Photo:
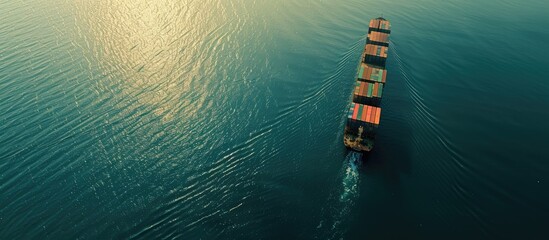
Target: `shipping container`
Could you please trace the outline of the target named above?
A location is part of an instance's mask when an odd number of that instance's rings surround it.
[[[367,44],[370,44],[384,46],[388,47],[389,45],[389,34],[376,31],[371,31],[368,35],[367,40]]]
[[[383,88],[383,84],[378,82],[371,82],[357,81],[356,84],[353,95],[353,102],[356,103],[370,105],[378,107],[380,106]]]
[[[351,103],[349,110],[347,122],[347,133],[353,134],[359,136],[359,129],[361,126],[364,130],[361,132],[360,137],[366,138],[367,137],[374,137],[376,133],[379,123],[379,119],[381,111],[381,108],[373,106],[363,104],[355,103]]]
[[[377,31],[385,33],[390,33],[391,31],[391,27],[390,22],[380,17],[381,18],[372,19],[369,24],[369,32],[373,31]]]
[[[385,68],[386,60],[387,58],[388,48],[384,46],[382,46],[371,44],[366,44],[364,51],[364,55],[363,60],[364,63],[374,65],[383,68]]]
[[[386,74],[387,74],[386,70],[372,65],[364,64],[366,63],[361,63],[358,70],[357,77],[358,81],[376,82],[385,84],[386,80]]]

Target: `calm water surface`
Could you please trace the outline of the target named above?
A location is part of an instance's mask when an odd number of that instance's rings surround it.
[[[549,2],[539,0],[511,1],[465,0],[327,1],[262,1],[76,0],[28,1],[6,0],[0,2],[0,239],[415,239],[548,239],[549,216]],[[358,165],[350,163],[361,156],[346,152],[342,143],[342,133],[356,67],[363,47],[369,19],[382,15],[392,21],[393,28],[380,132],[375,150]]]

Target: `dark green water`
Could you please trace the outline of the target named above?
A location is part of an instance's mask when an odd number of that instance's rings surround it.
[[[463,1],[309,1],[141,1],[4,0],[0,2],[0,239],[438,239],[548,239],[549,218],[549,2],[540,0],[512,1],[467,0]],[[358,167],[348,162],[357,156],[347,153],[342,143],[344,119],[354,82],[355,71],[365,40],[368,20],[382,14],[392,22],[393,30],[388,63],[389,75],[382,105],[383,113],[376,148]]]

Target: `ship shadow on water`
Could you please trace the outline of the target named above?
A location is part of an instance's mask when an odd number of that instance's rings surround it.
[[[414,105],[408,84],[411,82],[410,78],[414,79],[413,74],[407,69],[407,65],[401,59],[397,50],[397,44],[391,40],[390,56],[387,60],[387,70],[388,68],[387,85],[385,88],[383,101],[381,105],[383,111],[377,136],[374,149],[370,152],[364,153],[361,160],[364,166],[363,171],[371,174],[382,173],[385,179],[391,183],[398,183],[401,175],[410,173],[411,169],[411,160],[412,148],[414,145],[412,137],[412,127],[408,119],[413,119],[412,113],[414,110]]]
[[[383,134],[378,134],[376,141],[376,145],[373,151],[362,154],[359,164],[361,172],[367,175],[372,174],[376,175],[381,174],[388,183],[395,184],[399,182],[402,174],[409,174],[411,171],[411,134],[412,134],[406,123],[399,123],[400,125],[393,125],[391,130],[398,132],[398,136],[394,136]]]

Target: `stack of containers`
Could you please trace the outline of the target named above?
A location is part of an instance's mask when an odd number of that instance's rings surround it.
[[[373,82],[377,82],[385,84],[386,80],[386,75],[387,73],[385,69],[377,67],[363,63],[361,63],[361,64],[358,71],[358,75],[357,77],[359,81]]]
[[[369,139],[371,143],[359,143],[363,146],[356,149],[369,151],[373,145],[373,140],[380,122],[381,110],[380,106],[383,89],[386,82],[386,74],[385,66],[389,44],[390,24],[388,21],[382,18],[377,18],[370,21],[367,41],[361,61],[357,73],[356,86],[353,93],[353,101],[350,105],[346,130],[346,135],[350,134],[358,139]],[[356,148],[349,144],[345,141],[348,147]]]
[[[381,18],[372,19],[369,24],[369,34],[371,31],[375,31],[390,34],[390,25],[389,21],[385,20],[386,19],[379,17]]]
[[[353,95],[353,102],[355,103],[366,104],[374,106],[379,106],[381,102],[382,93],[383,87],[383,83],[373,82],[375,83],[369,82],[357,81],[355,89]]]
[[[379,45],[376,45],[372,43],[368,43],[365,47],[364,54],[364,61],[365,63],[374,65],[379,66],[385,66],[386,61],[387,57],[388,47]]]
[[[365,47],[364,56],[364,62],[368,64],[379,66],[385,69],[385,65],[389,43],[390,25],[389,21],[388,21],[383,18],[377,18],[370,21],[368,33],[367,43]]]
[[[363,126],[362,138],[372,138],[374,137],[380,121],[381,108],[372,106],[355,103],[352,103],[348,115],[348,121],[347,126],[349,130],[354,132],[358,132],[359,127]]]
[[[367,42],[367,44],[371,44],[388,47],[389,43],[388,41],[389,35],[390,34],[374,31],[370,31],[368,35]]]

